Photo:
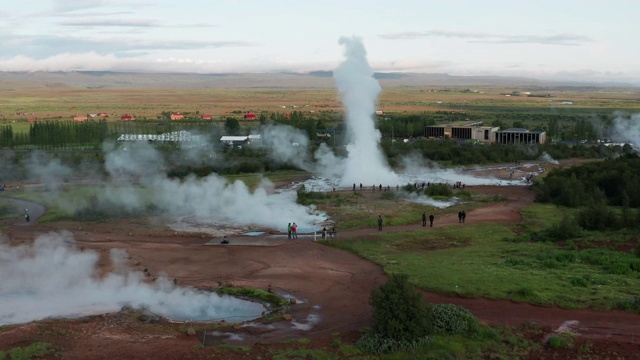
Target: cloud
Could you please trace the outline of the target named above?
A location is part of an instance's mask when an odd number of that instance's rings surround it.
[[[525,35],[503,34],[458,31],[438,30],[430,30],[432,31],[414,32],[405,32],[381,34],[378,37],[388,40],[412,40],[433,37],[441,37],[462,39],[466,39],[471,42],[484,43],[507,44],[519,44],[519,43],[552,45],[571,46],[577,46],[594,40],[584,35],[564,34],[564,33],[549,35]]]
[[[88,19],[84,19],[63,21],[58,24],[65,26],[98,27],[159,27],[164,26],[154,20],[148,19]]]
[[[133,52],[160,50],[196,50],[229,47],[246,47],[257,46],[256,43],[244,41],[224,40],[202,40],[180,39],[173,40],[161,39],[152,40],[130,37],[114,39],[68,36],[47,35],[43,36],[30,36],[10,34],[1,34],[0,41],[3,45],[3,52],[0,57],[9,58],[15,56],[20,56],[37,59],[42,59],[63,54],[80,54],[93,52],[104,55],[135,51]]]
[[[175,25],[161,23],[152,19],[105,19],[103,15],[92,17],[83,16],[83,19],[73,20],[68,20],[60,22],[58,25],[72,27],[116,27],[161,28],[208,28],[217,27],[215,25],[204,23],[183,24]]]
[[[280,69],[284,72],[306,72],[331,67],[332,63],[286,64],[264,61],[257,63],[250,60],[239,60],[235,61],[215,60],[200,58],[160,58],[150,59],[145,52],[129,52],[105,54],[100,54],[93,51],[88,51],[83,53],[64,53],[42,58],[38,58],[23,56],[16,56],[4,59],[0,58],[0,71],[13,72],[68,71],[106,71],[129,72],[158,73],[263,73],[276,72],[275,68]]]
[[[54,11],[64,12],[68,12],[87,9],[92,8],[101,7],[107,4],[104,0],[55,0],[53,6]]]

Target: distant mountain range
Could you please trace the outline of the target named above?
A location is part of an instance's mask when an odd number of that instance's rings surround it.
[[[332,71],[316,71],[308,73],[269,73],[235,74],[194,74],[172,73],[134,73],[99,71],[76,71],[72,72],[0,72],[0,88],[15,87],[16,83],[33,84],[46,84],[50,86],[64,86],[93,89],[106,88],[207,88],[215,89],[230,88],[278,89],[335,88],[335,83]],[[546,81],[528,78],[488,76],[454,76],[446,74],[402,73],[375,73],[374,77],[379,80],[382,87],[475,87],[479,86],[524,87],[534,90],[559,90],[566,88],[575,91],[589,91],[613,87],[637,92],[640,84],[604,83],[571,82],[567,81]]]

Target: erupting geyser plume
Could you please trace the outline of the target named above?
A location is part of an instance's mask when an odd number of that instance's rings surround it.
[[[390,168],[380,147],[381,133],[374,125],[373,116],[375,112],[377,97],[381,90],[379,83],[373,76],[373,72],[367,61],[365,48],[360,38],[354,37],[348,38],[342,37],[338,42],[345,46],[345,59],[333,73],[346,110],[346,121],[349,143],[347,147],[348,155],[344,163],[344,172],[341,178],[341,185],[346,186],[353,183],[396,185],[399,181],[398,177]]]

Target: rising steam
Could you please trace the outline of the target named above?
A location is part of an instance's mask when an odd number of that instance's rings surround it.
[[[171,179],[162,170],[163,159],[160,153],[152,146],[146,143],[138,143],[133,146],[109,148],[105,160],[106,168],[114,183],[122,185],[122,178],[128,183],[135,181],[139,184],[135,187],[115,186],[107,186],[99,196],[101,203],[116,203],[131,211],[142,212],[151,205],[168,217],[190,217],[198,223],[235,225],[240,226],[263,226],[269,228],[284,228],[287,223],[294,222],[305,228],[312,228],[314,224],[325,220],[324,216],[316,212],[314,208],[296,204],[296,192],[273,192],[273,184],[265,178],[254,191],[241,181],[230,182],[214,173],[202,178],[191,176],[181,179]]]
[[[346,110],[346,123],[349,142],[347,146],[348,156],[345,161],[343,174],[340,181],[343,186],[353,183],[392,184],[398,184],[398,177],[390,168],[380,147],[381,133],[375,126],[373,119],[378,94],[382,91],[379,83],[373,76],[373,72],[367,61],[365,48],[360,38],[355,37],[349,38],[341,37],[339,43],[345,46],[345,59],[333,73]]]
[[[32,246],[25,245],[16,247],[0,244],[0,273],[4,275],[0,287],[0,325],[25,322],[50,317],[73,317],[117,311],[123,306],[128,304],[136,308],[144,308],[156,314],[167,316],[174,320],[203,320],[226,319],[230,321],[239,321],[259,317],[263,309],[261,305],[190,288],[177,287],[171,282],[161,278],[151,283],[145,282],[143,273],[132,271],[125,266],[127,257],[123,250],[111,250],[111,261],[115,269],[111,274],[100,277],[97,272],[99,256],[95,251],[79,251],[71,234],[66,232],[43,235],[36,239]]]
[[[636,149],[640,149],[640,114],[635,114],[630,116],[626,116],[620,115],[616,116],[613,122],[613,132],[612,136],[617,139],[621,140],[630,144]]]

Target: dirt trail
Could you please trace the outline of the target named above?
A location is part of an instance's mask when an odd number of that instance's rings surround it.
[[[534,199],[534,195],[532,191],[526,187],[474,186],[476,187],[466,187],[469,191],[493,195],[500,195],[506,197],[508,201],[496,203],[491,205],[475,209],[465,211],[466,215],[465,224],[472,224],[485,222],[502,223],[511,223],[515,224],[523,220],[519,212],[522,208],[531,204]],[[375,228],[365,229],[342,231],[338,231],[339,238],[350,238],[376,235],[380,232]],[[408,231],[420,229],[428,230],[430,227],[422,227],[420,218],[421,214],[416,214],[416,221],[415,225],[390,226],[383,226],[383,232],[389,232]],[[437,216],[434,222],[434,228],[458,225],[463,226],[464,224],[459,224],[457,214],[446,214],[448,215]]]

